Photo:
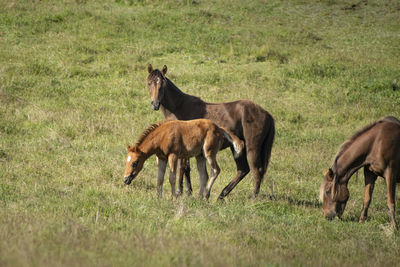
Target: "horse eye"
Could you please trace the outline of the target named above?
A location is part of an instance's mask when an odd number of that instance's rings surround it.
[[[151,82],[148,82],[148,86],[151,86]]]
[[[134,169],[138,164],[138,162],[136,161],[131,164],[131,165]]]

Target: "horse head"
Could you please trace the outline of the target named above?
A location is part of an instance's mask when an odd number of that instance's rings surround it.
[[[124,174],[124,183],[128,185],[132,182],[132,181],[139,173],[143,167],[143,166],[145,159],[143,152],[141,151],[140,150],[137,146],[131,147],[127,144],[128,155],[126,161],[126,166]]]
[[[328,220],[332,220],[336,215],[340,218],[342,215],[346,206],[347,202],[349,198],[349,192],[347,186],[347,181],[344,183],[339,183],[338,175],[333,172],[331,168],[326,172],[320,187],[320,199],[323,203],[324,215]]]
[[[155,71],[150,63],[148,66],[148,72],[149,74],[147,78],[147,88],[150,95],[151,101],[151,105],[154,110],[158,110],[160,107],[160,105],[163,100],[165,88],[167,85],[167,81],[165,77],[165,75],[167,71],[167,67],[165,64],[160,72],[157,68]]]

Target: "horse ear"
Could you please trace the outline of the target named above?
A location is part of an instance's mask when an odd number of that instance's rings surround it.
[[[148,64],[147,71],[148,69],[148,73],[151,73],[153,70],[153,68],[151,64]]]
[[[167,67],[165,64],[162,69],[162,73],[164,76],[167,72]]]
[[[142,154],[143,153],[138,146],[135,145],[135,146],[131,148],[131,150],[132,152]]]
[[[333,179],[333,172],[331,168],[329,168],[329,170],[324,174],[327,175],[327,180],[331,182]]]
[[[129,144],[126,144],[126,145],[128,152],[132,149],[131,148]]]

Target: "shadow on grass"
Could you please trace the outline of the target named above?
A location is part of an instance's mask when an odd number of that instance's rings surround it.
[[[265,194],[261,194],[256,198],[272,201],[285,201],[292,205],[300,206],[304,206],[314,208],[320,208],[322,207],[322,203],[320,203],[318,199],[308,200],[300,199],[296,199],[290,196],[277,194],[269,195]]]

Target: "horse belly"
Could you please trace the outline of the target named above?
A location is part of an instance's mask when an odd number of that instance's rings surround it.
[[[202,145],[200,144],[191,144],[184,146],[182,150],[181,148],[180,155],[182,157],[183,157],[187,158],[196,156],[202,153]]]

